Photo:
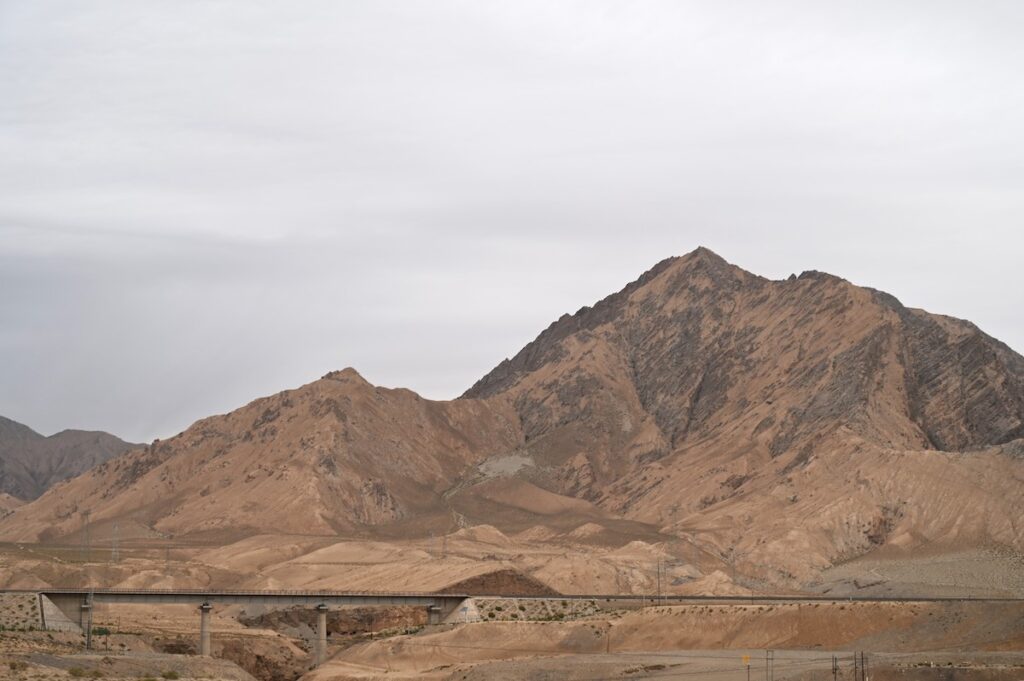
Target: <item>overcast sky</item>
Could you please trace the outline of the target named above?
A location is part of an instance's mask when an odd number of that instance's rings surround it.
[[[1015,1],[703,2],[279,2],[1,1],[0,6],[0,413],[48,434],[66,427],[103,429],[139,442],[169,436],[199,418],[352,365],[375,384],[409,387],[431,398],[453,398],[558,317],[617,290],[661,259],[705,245],[744,268],[774,278],[814,268],[893,293],[907,304],[970,319],[1019,351],[1024,350],[1024,77],[1024,3]]]

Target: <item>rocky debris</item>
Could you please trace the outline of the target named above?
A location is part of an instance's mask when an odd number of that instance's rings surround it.
[[[311,666],[310,657],[297,652],[294,646],[280,640],[264,637],[220,635],[214,638],[213,656],[231,662],[261,681],[294,681],[303,675]]]

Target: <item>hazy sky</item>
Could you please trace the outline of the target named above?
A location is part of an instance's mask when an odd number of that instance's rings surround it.
[[[1024,351],[1024,39],[1024,3],[1016,1],[738,2],[254,2],[0,0],[0,413],[47,433],[67,427],[106,429],[133,441],[167,437],[197,419],[352,365],[374,383],[412,388],[431,398],[452,398],[559,317],[620,288],[656,262],[704,244],[745,269],[776,278],[816,268],[893,293],[907,304],[966,318]]]

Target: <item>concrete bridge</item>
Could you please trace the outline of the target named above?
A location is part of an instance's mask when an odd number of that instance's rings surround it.
[[[317,627],[316,662],[321,663],[326,656],[327,614],[332,607],[359,605],[370,606],[408,606],[427,608],[429,624],[439,624],[455,612],[469,595],[408,592],[377,593],[371,592],[301,591],[173,590],[83,589],[59,588],[39,591],[43,628],[49,626],[46,620],[48,610],[54,620],[53,606],[65,618],[81,627],[86,636],[86,647],[91,645],[92,611],[94,604],[149,604],[158,605],[177,604],[194,605],[200,611],[200,655],[210,656],[210,613],[216,605],[259,605],[272,608],[307,607],[317,612]]]
[[[355,605],[372,606],[410,606],[427,608],[429,624],[442,623],[460,610],[468,598],[514,598],[522,600],[586,600],[601,601],[621,607],[635,607],[644,605],[697,603],[704,604],[757,604],[855,602],[894,602],[898,603],[955,602],[1024,603],[1024,599],[1013,597],[966,597],[774,595],[695,596],[640,594],[607,594],[544,596],[447,594],[424,592],[366,592],[281,590],[271,591],[246,590],[128,589],[51,588],[38,592],[43,628],[60,628],[61,623],[76,630],[80,627],[86,636],[86,646],[90,645],[93,606],[97,604],[182,604],[195,606],[200,611],[200,654],[210,655],[210,616],[214,606],[233,605],[259,605],[271,608],[306,607],[317,612],[316,662],[321,663],[326,657],[327,613],[332,608]]]

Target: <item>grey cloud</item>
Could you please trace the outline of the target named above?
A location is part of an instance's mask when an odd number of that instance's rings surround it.
[[[747,269],[776,278],[813,267],[891,292],[909,304],[970,319],[1019,350],[1024,347],[1018,267],[1024,209],[1024,93],[1017,70],[1024,57],[1019,37],[1024,11],[1018,3],[612,2],[310,2],[103,2],[74,4],[27,1],[0,5],[0,413],[47,432],[65,427],[103,428],[134,440],[167,436],[198,418],[352,364],[378,384],[409,386],[430,397],[453,397],[557,317],[612,292],[664,257],[705,245]]]

